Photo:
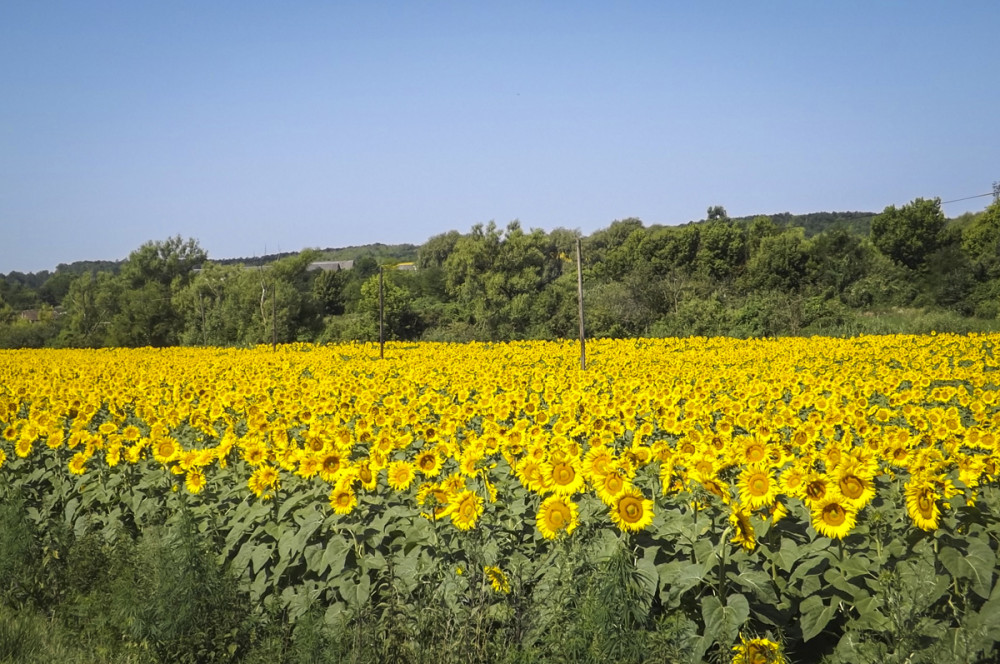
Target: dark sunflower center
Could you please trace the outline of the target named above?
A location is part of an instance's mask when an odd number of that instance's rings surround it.
[[[826,493],[826,486],[824,482],[820,481],[813,481],[807,485],[806,492],[809,497],[814,500],[818,500],[824,497]]]
[[[555,530],[563,528],[569,520],[569,510],[563,505],[556,505],[551,510],[549,514],[549,524],[552,529]]]
[[[643,507],[640,500],[631,496],[627,496],[619,502],[619,512],[624,521],[631,523],[637,522],[642,518],[643,512]]]
[[[857,477],[852,475],[848,475],[839,481],[840,489],[844,496],[851,499],[856,499],[860,498],[864,491],[864,483]]]
[[[556,483],[562,485],[568,485],[575,479],[575,472],[571,466],[567,464],[560,464],[555,467],[553,474],[553,478]]]
[[[766,495],[769,489],[769,482],[767,477],[757,474],[752,477],[749,483],[750,492],[753,496],[758,497]]]
[[[834,527],[842,525],[846,519],[846,510],[838,504],[834,503],[824,507],[822,515],[823,521],[829,525]]]

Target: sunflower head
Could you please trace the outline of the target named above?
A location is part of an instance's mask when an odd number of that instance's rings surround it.
[[[811,512],[813,525],[817,532],[824,536],[836,539],[841,539],[849,533],[855,525],[857,510],[851,502],[836,494],[828,494],[825,498],[812,504]]]
[[[730,541],[734,544],[739,545],[747,552],[752,552],[756,546],[756,540],[755,531],[751,522],[749,510],[743,507],[737,507],[731,510],[729,517],[729,525],[733,535]]]
[[[610,506],[614,503],[631,484],[623,468],[621,471],[615,470],[596,480],[596,491],[598,495],[604,503]]]
[[[777,495],[777,483],[772,476],[769,468],[761,464],[754,464],[746,467],[739,480],[739,486],[741,502],[752,510],[767,506],[773,503]]]
[[[564,496],[554,495],[542,502],[536,518],[536,524],[540,533],[547,539],[554,539],[562,532],[570,535],[579,523],[578,505]]]
[[[397,491],[404,491],[410,487],[415,477],[415,471],[414,467],[411,463],[404,461],[393,461],[388,465],[387,472],[387,480],[390,487]]]
[[[636,532],[649,526],[653,518],[653,501],[645,498],[637,488],[626,489],[611,508],[611,518],[620,529],[631,532]]]
[[[493,566],[484,566],[484,575],[490,582],[493,591],[497,593],[507,594],[511,593],[511,589],[508,577],[499,567]]]
[[[342,515],[350,514],[358,502],[356,494],[349,483],[342,483],[332,490],[329,496],[329,502],[335,513]]]
[[[584,484],[584,477],[576,463],[569,460],[566,460],[555,463],[551,466],[550,483],[551,488],[557,493],[563,495],[571,495],[581,490]]]
[[[205,476],[203,472],[199,470],[189,470],[186,475],[185,480],[185,485],[188,491],[193,494],[200,493],[205,484]]]
[[[933,531],[938,527],[940,512],[937,501],[941,496],[930,482],[922,481],[913,481],[906,486],[905,491],[907,512],[916,526],[926,531]]]
[[[741,634],[739,645],[734,646],[732,664],[786,664],[786,660],[781,650],[780,644],[765,638],[748,639]]]
[[[473,491],[466,489],[455,496],[452,501],[452,508],[450,513],[452,521],[460,530],[468,530],[474,527],[483,512],[483,499]]]

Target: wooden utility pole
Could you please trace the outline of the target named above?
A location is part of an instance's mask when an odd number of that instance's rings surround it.
[[[276,351],[277,334],[276,327],[276,306],[277,284],[275,279],[272,295],[272,352]]]
[[[201,310],[203,321],[203,340],[204,346],[208,347],[207,328],[207,320],[202,295],[199,291],[199,305]]]
[[[380,353],[380,359],[384,359],[384,297],[383,292],[384,270],[383,266],[379,266],[379,331]]]
[[[586,370],[585,334],[584,315],[583,283],[582,282],[582,263],[581,240],[578,238],[576,242],[576,248],[578,292],[579,328],[580,350],[580,366],[581,370]]]

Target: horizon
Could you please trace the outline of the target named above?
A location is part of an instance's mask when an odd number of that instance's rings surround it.
[[[234,256],[222,257],[214,256],[206,247],[199,245],[208,254],[207,261],[225,261],[229,262],[246,260],[279,259],[286,256],[297,255],[310,250],[322,252],[338,252],[377,246],[390,247],[412,247],[417,250],[432,237],[456,231],[464,235],[467,231],[456,229],[449,229],[432,235],[418,243],[404,242],[392,243],[377,241],[364,244],[334,247],[330,246],[326,247],[306,246],[296,250],[282,250],[271,252],[265,249],[264,253],[245,256]],[[121,258],[85,258],[67,262],[62,262],[53,267],[26,272],[19,270],[0,272],[0,276],[8,276],[13,273],[27,274],[54,273],[62,266],[70,267],[78,263],[122,263],[129,259],[127,255]],[[727,218],[734,220],[750,219],[759,216],[775,217],[780,215],[805,216],[816,214],[847,214],[876,215],[880,213],[856,210],[854,211],[820,211],[804,213],[779,212],[767,214],[747,215]],[[673,224],[648,223],[640,219],[645,229],[657,226],[678,227],[689,224],[706,222],[706,218],[701,218]],[[611,221],[605,226],[597,228],[588,234],[582,234],[583,238],[606,229],[613,223],[634,218],[622,217]],[[150,238],[130,250],[129,254],[145,243],[162,241],[172,236],[158,238]],[[497,224],[497,229],[504,230],[507,224],[518,220],[512,220],[504,224]],[[529,227],[524,231],[531,232],[537,228]],[[555,229],[540,229],[547,233]],[[182,238],[197,240],[198,238]],[[496,222],[492,220],[484,223]],[[577,231],[580,229],[568,229]]]

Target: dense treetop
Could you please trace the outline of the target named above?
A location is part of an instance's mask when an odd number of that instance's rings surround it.
[[[1000,201],[980,213],[949,220],[943,215],[940,199],[917,199],[901,207],[891,206],[876,214],[862,212],[764,215],[731,219],[722,206],[710,206],[704,220],[677,226],[647,225],[635,218],[621,219],[585,237],[573,230],[524,229],[519,222],[478,224],[465,233],[453,230],[432,237],[420,246],[401,244],[306,251],[248,259],[211,260],[196,240],[177,237],[147,242],[120,262],[91,261],[59,266],[52,272],[0,275],[0,347],[87,346],[250,345],[269,342],[368,340],[378,339],[379,267],[383,267],[382,293],[386,338],[454,341],[573,337],[578,333],[576,243],[581,240],[587,334],[600,337],[720,335],[744,337],[795,334],[853,335],[862,333],[1000,330]],[[320,261],[335,262],[344,269],[316,269]]]

